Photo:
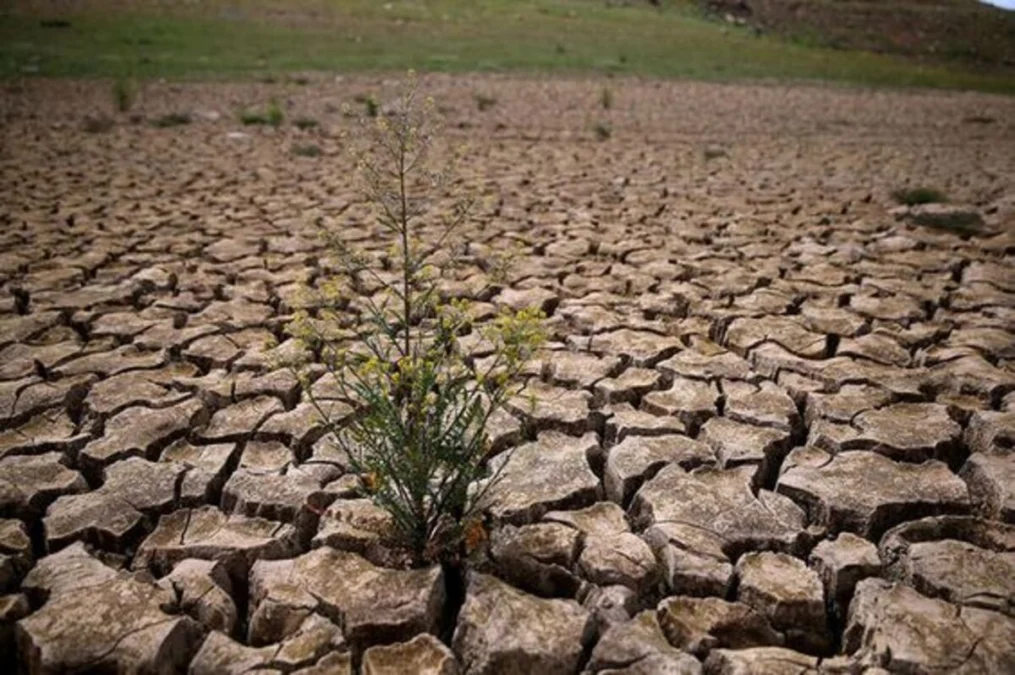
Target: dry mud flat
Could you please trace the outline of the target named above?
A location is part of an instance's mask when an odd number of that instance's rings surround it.
[[[321,273],[325,261],[309,224],[320,216],[361,233],[364,246],[384,247],[358,198],[340,132],[351,127],[338,110],[358,93],[386,92],[380,80],[312,78],[309,85],[151,85],[136,110],[146,118],[189,110],[194,123],[165,130],[121,120],[109,133],[84,134],[81,119],[109,105],[107,87],[92,83],[31,83],[6,91],[2,105],[0,276],[0,634],[4,665],[35,674],[86,671],[229,673],[676,673],[1015,672],[1015,199],[1015,100],[980,96],[676,83],[439,78],[427,82],[448,114],[448,135],[468,145],[463,171],[482,194],[464,265],[446,283],[448,295],[473,298],[482,317],[502,306],[540,305],[548,312],[552,341],[532,371],[536,407],[520,405],[496,425],[497,448],[514,448],[490,507],[491,537],[460,598],[437,570],[389,569],[385,517],[360,496],[299,386],[262,348],[301,303],[300,285]],[[920,214],[897,210],[888,193],[906,182],[943,188],[955,203],[944,215],[974,212],[982,233],[971,238],[915,224]],[[318,130],[243,128],[234,111],[274,96],[295,116],[318,118]],[[498,253],[517,251],[503,285],[488,278]],[[321,158],[295,157],[294,144],[320,146]],[[614,108],[598,107],[603,85],[613,89]],[[613,138],[598,142],[592,128],[610,123]],[[475,93],[496,97],[496,104],[478,112]]]

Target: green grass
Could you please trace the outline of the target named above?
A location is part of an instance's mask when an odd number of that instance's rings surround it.
[[[239,113],[239,121],[244,125],[265,125],[277,128],[284,122],[284,113],[275,101],[271,101],[264,109],[250,109],[244,110]]]
[[[377,117],[379,113],[379,103],[373,95],[357,95],[354,99],[354,101],[364,106],[364,113],[369,117]]]
[[[911,218],[914,224],[935,230],[949,232],[964,237],[985,233],[985,223],[977,211],[962,209],[948,209],[940,211],[932,211],[926,210],[913,214]]]
[[[944,203],[948,201],[947,196],[939,190],[928,187],[919,187],[915,188],[900,188],[893,191],[892,195],[897,203],[910,206],[933,203]]]
[[[15,11],[0,19],[0,78],[35,74],[47,76],[117,76],[127,72],[138,78],[166,77],[172,79],[262,77],[267,73],[306,71],[486,71],[591,72],[723,80],[825,80],[866,85],[940,87],[1015,93],[1015,78],[1005,74],[980,73],[949,66],[929,66],[895,57],[794,44],[704,20],[690,3],[670,1],[659,10],[644,2],[626,8],[589,0],[394,0],[384,3],[373,0],[235,0],[227,6],[214,1],[176,10],[101,10],[101,0],[88,0],[85,10],[53,16]],[[69,27],[43,28],[40,19],[67,19]],[[265,7],[285,7],[285,19],[272,19]]]

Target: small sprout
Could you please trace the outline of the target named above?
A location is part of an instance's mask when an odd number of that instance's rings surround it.
[[[604,110],[608,110],[612,108],[614,103],[613,91],[608,87],[603,87],[600,96],[600,105]]]
[[[371,118],[379,116],[380,108],[378,101],[372,94],[359,94],[353,99],[358,103],[363,104],[366,116]]]
[[[608,140],[612,135],[612,127],[609,123],[601,121],[595,124],[593,130],[597,140],[602,141]]]
[[[493,96],[477,92],[473,95],[477,105],[477,109],[482,112],[494,106],[497,102],[497,98]]]
[[[365,105],[366,113],[368,117],[377,117],[379,113],[379,105],[377,101],[372,96],[367,98]]]
[[[239,118],[241,123],[248,126],[255,125],[269,125],[276,128],[280,126],[284,119],[284,113],[276,102],[272,100],[264,110],[250,109],[245,110],[240,113]]]
[[[284,119],[284,113],[283,111],[276,101],[272,100],[269,104],[267,110],[267,120],[270,125],[277,128],[281,125]]]
[[[312,144],[306,144],[304,145],[297,145],[293,147],[293,152],[296,156],[312,158],[318,157],[323,153],[319,146]]]
[[[298,117],[293,122],[294,126],[301,130],[308,130],[319,126],[318,120],[307,117]]]
[[[151,124],[157,128],[166,128],[191,124],[192,119],[189,113],[184,113],[174,112],[159,117],[153,120]]]
[[[133,106],[136,99],[137,91],[137,83],[131,78],[125,78],[121,77],[114,81],[112,92],[115,107],[118,112],[128,112]]]
[[[945,194],[935,189],[926,187],[919,187],[915,188],[901,188],[894,191],[892,195],[896,202],[903,205],[912,206],[921,204],[938,203],[946,203],[948,200]]]
[[[239,118],[241,123],[248,126],[255,125],[266,125],[268,122],[266,116],[260,112],[252,110],[245,110],[240,113]]]

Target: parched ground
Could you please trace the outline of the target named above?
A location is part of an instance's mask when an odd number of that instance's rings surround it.
[[[491,533],[463,595],[436,570],[389,569],[385,517],[361,497],[296,381],[265,352],[325,265],[313,222],[359,231],[365,245],[382,248],[359,197],[344,134],[355,126],[340,111],[361,93],[387,100],[390,81],[310,76],[308,84],[150,84],[133,112],[102,133],[84,132],[83,119],[109,113],[109,83],[32,81],[4,91],[0,172],[0,635],[3,666],[40,674],[98,669],[127,672],[496,673],[860,672],[866,667],[908,672],[1015,673],[1015,161],[1015,100],[989,96],[642,81],[435,77],[424,81],[447,114],[449,139],[466,145],[463,176],[482,195],[465,260],[446,290],[476,300],[480,316],[502,305],[544,307],[553,340],[532,371],[536,406],[518,405],[497,422],[495,444],[507,464],[489,505]],[[275,97],[288,113],[281,129],[240,126],[235,111]],[[951,198],[948,207],[898,208],[890,192],[906,185],[936,187]],[[171,112],[191,113],[190,125],[156,129],[147,122]],[[503,286],[487,274],[505,250],[515,254]],[[301,131],[291,122],[314,117],[320,127]],[[308,144],[321,148],[317,158],[294,154]],[[480,112],[476,94],[495,100]]]

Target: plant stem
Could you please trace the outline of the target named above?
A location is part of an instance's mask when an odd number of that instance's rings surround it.
[[[404,342],[405,356],[410,356],[410,331],[411,317],[410,276],[409,266],[410,262],[409,241],[409,231],[405,179],[405,155],[404,140],[401,141],[399,155],[399,184],[401,208],[401,236],[403,252],[403,315],[405,335]]]

